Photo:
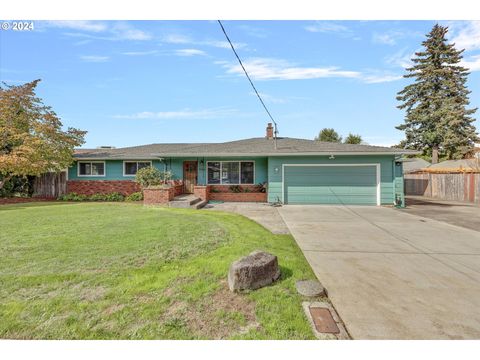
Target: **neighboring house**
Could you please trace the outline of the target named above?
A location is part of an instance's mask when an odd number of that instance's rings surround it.
[[[402,159],[403,167],[403,173],[405,174],[417,172],[427,168],[431,165],[431,163],[421,158],[404,158],[406,159]]]
[[[480,163],[477,159],[473,158],[473,159],[447,160],[432,165],[428,167],[427,171],[430,172],[445,173],[468,172],[480,172]]]
[[[172,171],[179,193],[194,193],[197,187],[207,187],[214,198],[218,199],[218,193],[236,193],[227,199],[237,201],[257,201],[280,202],[290,204],[341,204],[390,205],[404,200],[401,155],[417,153],[412,151],[383,147],[322,142],[311,140],[282,137],[274,140],[272,124],[268,124],[266,136],[222,143],[154,144],[123,148],[79,149],[75,154],[75,163],[68,171],[67,191],[81,193],[110,192],[117,191],[125,194],[140,190],[133,180],[138,169],[150,165],[162,170]],[[263,196],[252,197],[246,194],[260,192],[259,184],[265,184],[267,189]]]

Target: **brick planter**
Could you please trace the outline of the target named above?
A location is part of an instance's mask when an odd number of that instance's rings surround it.
[[[211,198],[209,197],[210,193],[210,186],[199,185],[195,185],[197,186],[194,186],[194,195],[203,200],[207,200],[207,201]]]
[[[212,200],[228,202],[267,202],[267,193],[256,192],[244,193],[220,192],[210,192],[209,196],[209,200]]]
[[[221,201],[228,202],[267,202],[267,192],[260,192],[260,187],[257,185],[240,185],[241,192],[232,192],[231,185],[209,185],[209,200]],[[248,192],[244,192],[244,190],[248,190]]]
[[[175,187],[170,187],[168,188],[145,188],[143,191],[144,201],[143,199],[144,205],[163,205],[168,204],[168,202],[174,199],[175,193]]]

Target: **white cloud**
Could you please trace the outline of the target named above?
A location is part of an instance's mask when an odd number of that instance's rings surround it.
[[[387,33],[380,34],[378,33],[374,33],[372,37],[373,42],[376,43],[390,45],[395,45],[396,43],[396,38],[394,35]]]
[[[413,58],[415,54],[410,51],[406,48],[404,48],[389,56],[384,59],[386,63],[392,65],[401,67],[405,69],[411,67],[413,64],[411,60]]]
[[[109,61],[110,58],[108,56],[90,55],[83,55],[85,56],[80,56],[80,59],[85,62],[94,62],[98,63],[105,62]]]
[[[351,33],[351,31],[348,27],[333,22],[325,21],[318,21],[311,25],[304,27],[304,29],[310,32],[331,33]]]
[[[474,55],[476,56],[471,56],[470,58],[462,60],[460,64],[460,65],[465,67],[469,69],[469,70],[473,72],[476,71],[480,71],[480,55]]]
[[[48,21],[42,22],[43,26],[50,27],[65,28],[75,30],[93,32],[102,32],[107,30],[108,26],[104,22],[85,20],[87,21],[81,20],[70,20],[68,21]]]
[[[255,58],[244,61],[244,65],[251,77],[257,80],[287,80],[308,79],[334,77],[359,78],[361,74],[359,72],[342,70],[337,67],[302,67],[296,66],[284,60],[273,59],[269,58]],[[243,74],[243,71],[238,63],[231,63],[223,62],[221,64],[229,74]]]
[[[149,51],[139,51],[123,52],[122,55],[131,56],[142,56],[153,55],[158,53],[158,50],[151,50]]]
[[[193,49],[187,48],[188,49],[183,49],[175,50],[174,53],[175,54],[179,56],[203,56],[207,55],[207,53],[201,50],[197,49]]]
[[[217,40],[196,40],[188,36],[181,34],[169,34],[164,36],[162,40],[167,43],[174,44],[182,44],[186,45],[187,44],[201,46],[207,46],[226,49],[230,49],[230,45],[227,41]],[[243,43],[239,43],[235,42],[233,44],[236,49],[245,48],[247,44]]]
[[[167,43],[178,44],[186,44],[191,43],[194,41],[189,37],[184,35],[178,34],[169,34],[163,37],[163,41]]]
[[[401,75],[383,72],[376,70],[370,70],[363,72],[358,71],[344,70],[336,66],[324,67],[306,67],[298,66],[287,61],[279,59],[263,58],[256,58],[252,59],[248,59],[243,62],[246,69],[250,76],[256,80],[296,80],[326,78],[350,78],[359,80],[366,83],[376,83],[396,81],[402,78]],[[214,62],[226,69],[227,74],[244,75],[243,70],[238,63],[221,61]]]
[[[122,21],[103,22],[95,21],[46,21],[40,23],[42,27],[51,27],[82,31],[79,33],[74,33],[70,32],[65,34],[70,36],[83,37],[90,39],[119,41],[117,40],[134,40],[143,41],[152,39],[152,36],[146,32],[136,28],[130,23]]]
[[[362,76],[362,80],[366,83],[370,84],[381,83],[396,81],[401,79],[404,77],[401,75],[387,73],[383,73],[385,74],[366,74]]]
[[[233,113],[238,111],[235,109],[227,109],[223,108],[209,109],[193,110],[186,108],[188,109],[184,109],[176,111],[163,111],[157,112],[145,111],[132,114],[122,115],[115,115],[112,117],[119,119],[205,119],[223,117],[229,116]]]
[[[457,49],[466,49],[467,51],[471,50],[480,49],[480,21],[464,21],[462,22],[450,22],[448,23],[452,37],[450,38],[450,42],[455,44]]]
[[[127,22],[117,22],[112,26],[111,31],[114,35],[114,37],[120,40],[138,40],[142,41],[145,40],[149,40],[153,37],[150,34],[139,29],[135,28]]]

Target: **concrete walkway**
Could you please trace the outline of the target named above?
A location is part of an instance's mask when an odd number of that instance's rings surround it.
[[[277,208],[265,203],[251,203],[247,202],[243,203],[225,202],[227,203],[221,203],[209,204],[205,206],[205,209],[232,212],[245,216],[257,222],[275,234],[289,234],[289,231],[285,223],[279,214]]]
[[[325,287],[334,306],[354,339],[480,339],[480,232],[408,214],[395,209],[378,207],[306,206],[287,205],[278,210],[319,279]]]
[[[407,196],[406,201],[407,208],[401,210],[411,214],[436,220],[467,228],[478,231],[480,231],[480,204],[431,199],[419,196]]]

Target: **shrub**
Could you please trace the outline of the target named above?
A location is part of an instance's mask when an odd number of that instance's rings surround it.
[[[65,201],[124,201],[125,196],[121,194],[116,192],[108,194],[97,193],[89,196],[83,194],[79,194],[72,192],[58,197],[58,200]]]
[[[143,200],[143,193],[141,192],[135,192],[126,197],[125,201],[139,201]]]
[[[238,185],[233,185],[229,187],[229,190],[234,193],[238,193],[242,192],[242,190],[240,186]]]
[[[74,192],[60,196],[58,199],[58,200],[69,201],[83,201],[87,200],[88,197],[87,196],[82,194],[78,194]]]
[[[125,200],[125,196],[123,194],[116,192],[112,192],[114,193],[106,194],[105,195],[105,201],[123,201]]]
[[[89,196],[88,200],[93,201],[105,201],[106,197],[106,195],[104,194],[97,193],[99,194],[94,194],[90,196]]]
[[[7,181],[0,190],[0,197],[10,197],[14,196],[21,197],[27,197],[32,195],[33,189],[32,182],[34,177],[18,176],[14,176]],[[0,181],[4,178],[1,174],[0,176]]]
[[[169,171],[163,171],[163,172],[152,166],[146,167],[138,170],[136,175],[135,180],[138,183],[144,188],[155,186],[164,185],[172,178],[172,173]]]

